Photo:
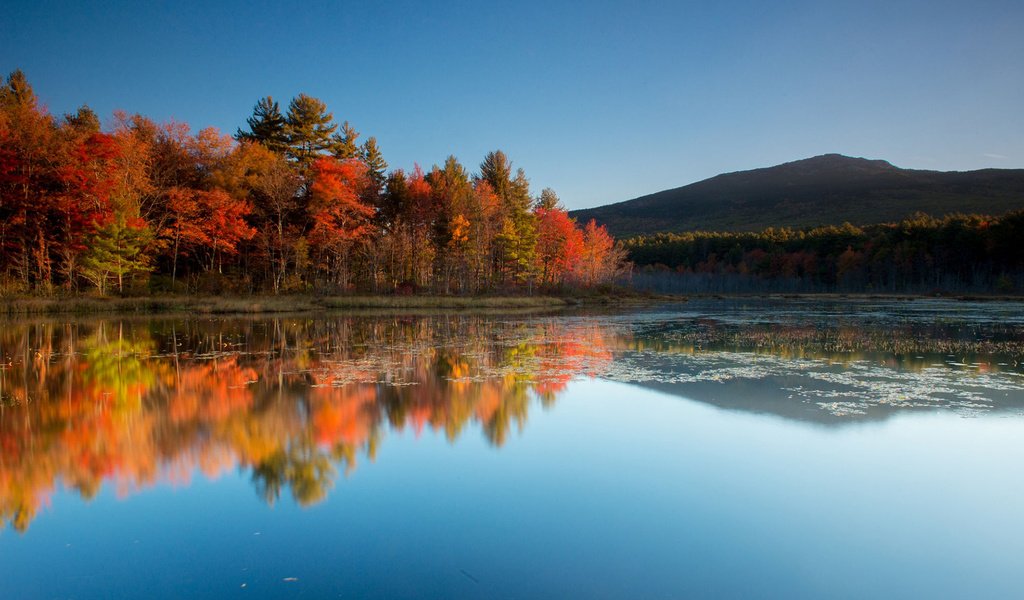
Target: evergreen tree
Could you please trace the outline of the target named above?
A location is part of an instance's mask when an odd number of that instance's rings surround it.
[[[521,168],[512,178],[512,164],[501,150],[488,153],[481,165],[481,178],[491,186],[502,203],[505,220],[502,225],[502,229],[497,238],[500,261],[507,273],[519,282],[531,281],[535,265],[537,231],[534,216],[531,210],[532,200],[529,189],[529,182]]]
[[[7,79],[6,85],[0,87],[0,109],[9,109],[17,107],[28,107],[34,109],[37,105],[37,98],[33,89],[22,71],[19,69],[10,73]]]
[[[512,166],[506,155],[501,150],[491,152],[486,155],[480,167],[480,177],[489,184],[495,194],[504,201],[507,196],[511,183]]]
[[[325,103],[318,99],[301,93],[290,102],[285,127],[289,147],[287,154],[305,170],[321,154],[334,148],[335,142],[332,135],[338,127],[332,123],[333,116],[327,109]]]
[[[537,206],[539,209],[552,210],[560,207],[560,199],[552,188],[545,188],[541,193],[539,200],[538,198]]]
[[[369,175],[376,188],[380,189],[384,182],[386,177],[386,170],[388,165],[378,147],[376,141],[375,137],[369,137],[361,148],[361,158],[367,166],[369,170]]]
[[[286,122],[280,111],[279,104],[269,96],[259,100],[254,107],[252,116],[246,119],[251,131],[245,132],[239,129],[234,137],[240,141],[258,142],[274,152],[283,153],[288,149],[288,137],[285,130]]]
[[[74,131],[83,134],[91,134],[100,132],[101,128],[100,119],[92,109],[86,105],[82,105],[74,114],[64,114],[64,123]]]
[[[124,291],[124,278],[150,271],[152,267],[150,257],[143,252],[153,239],[152,233],[147,227],[128,222],[124,215],[120,215],[109,223],[98,229],[95,235],[91,238],[88,251],[83,257],[81,271],[86,278],[96,284],[101,294],[105,294],[108,283],[112,280],[116,281],[119,293]]]
[[[446,160],[442,170],[445,180],[449,188],[463,188],[468,187],[470,182],[468,173],[463,166],[454,155],[449,155]]]
[[[360,134],[350,125],[348,121],[344,121],[341,126],[341,131],[335,133],[333,137],[335,144],[333,151],[335,157],[341,159],[359,158],[361,153],[359,146],[355,143]]]
[[[529,189],[529,182],[525,175],[524,169],[519,168],[512,184],[507,204],[509,216],[513,222],[516,234],[515,247],[515,260],[513,264],[513,271],[516,278],[523,282],[531,280],[534,274],[536,263],[537,228],[534,214],[532,210],[532,200]]]
[[[383,227],[390,228],[401,218],[405,217],[409,210],[409,198],[408,183],[406,175],[401,169],[397,169],[388,175],[384,191],[380,196],[378,206],[378,220]]]

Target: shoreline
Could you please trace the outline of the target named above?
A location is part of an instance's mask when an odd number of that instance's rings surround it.
[[[633,292],[614,293],[568,296],[400,296],[378,295],[339,296],[288,295],[274,296],[187,296],[119,297],[74,296],[53,298],[25,296],[0,299],[0,317],[45,315],[134,314],[263,314],[325,312],[340,310],[552,310],[591,307],[631,306],[706,300],[754,299],[775,300],[862,301],[880,300],[891,301],[912,301],[943,300],[961,302],[1024,302],[1024,295],[942,295],[855,293],[713,293],[680,295]]]
[[[665,301],[669,298],[638,294],[607,295],[559,296],[398,296],[375,295],[341,296],[286,295],[276,296],[188,296],[118,297],[75,296],[50,298],[26,296],[0,299],[0,317],[71,314],[76,315],[103,314],[168,314],[183,313],[206,314],[261,314],[327,312],[337,310],[400,310],[404,309],[449,310],[537,310],[646,303],[655,300]]]

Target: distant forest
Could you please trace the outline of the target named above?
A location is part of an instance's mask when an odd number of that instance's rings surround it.
[[[1024,210],[997,217],[978,215],[952,215],[940,219],[921,214],[900,222],[859,227],[848,224],[797,230],[772,227],[756,233],[722,232],[693,232],[636,237],[623,243],[636,267],[631,280],[637,288],[676,293],[787,292],[963,293],[970,292],[1018,293],[1024,290]]]
[[[21,71],[14,71],[0,88],[0,294],[94,291],[101,293],[156,293],[176,291],[195,293],[317,292],[426,293],[458,294],[591,287],[610,283],[624,272],[623,252],[604,228],[591,221],[582,227],[568,216],[552,189],[533,196],[527,176],[500,151],[489,152],[473,174],[453,156],[429,170],[390,170],[373,136],[359,144],[360,134],[347,122],[337,123],[322,101],[300,93],[284,109],[269,96],[258,101],[245,129],[229,137],[210,127],[193,133],[186,123],[158,123],[140,114],[115,113],[112,128],[104,130],[97,115],[87,107],[60,117],[47,114]]]

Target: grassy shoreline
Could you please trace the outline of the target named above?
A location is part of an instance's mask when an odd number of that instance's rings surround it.
[[[77,315],[100,314],[259,314],[321,312],[340,310],[553,310],[577,307],[624,306],[669,302],[684,302],[691,299],[839,300],[862,301],[876,300],[909,301],[937,299],[980,302],[1022,302],[1024,296],[998,295],[956,295],[940,296],[905,294],[851,293],[811,293],[807,294],[755,293],[668,295],[622,291],[608,294],[565,296],[392,296],[379,295],[343,296],[286,295],[278,296],[197,296],[115,297],[76,296],[49,298],[32,296],[0,298],[0,316],[73,314]]]
[[[116,297],[76,296],[58,298],[32,297],[0,298],[0,316],[63,314],[155,314],[178,313],[209,314],[257,314],[319,312],[336,310],[395,309],[477,310],[482,309],[556,309],[580,306],[596,306],[629,303],[646,300],[646,296],[624,294],[620,295],[569,296],[325,296],[299,295],[271,296],[172,296],[120,298]]]

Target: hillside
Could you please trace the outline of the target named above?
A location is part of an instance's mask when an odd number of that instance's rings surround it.
[[[919,211],[938,216],[959,212],[993,214],[1024,208],[1024,169],[987,169],[974,171],[954,172],[902,169],[884,161],[828,154],[771,167],[724,174],[699,182],[626,201],[570,213],[582,222],[592,218],[608,226],[609,231],[619,238],[641,234],[695,230],[754,231],[769,227],[802,227],[850,222],[857,225],[898,220]]]

